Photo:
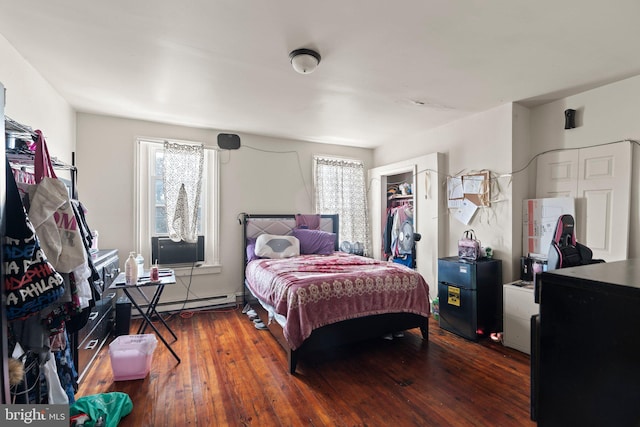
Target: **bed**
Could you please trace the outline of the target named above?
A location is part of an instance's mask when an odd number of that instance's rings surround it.
[[[306,353],[420,327],[423,340],[428,340],[429,290],[424,278],[416,271],[400,264],[376,260],[339,251],[338,215],[322,215],[312,229],[300,229],[295,215],[243,214],[245,308],[252,307],[287,353],[289,373],[295,373],[298,359]],[[274,254],[273,247],[284,252]]]

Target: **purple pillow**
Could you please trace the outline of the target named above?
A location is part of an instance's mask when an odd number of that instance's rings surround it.
[[[246,249],[247,262],[260,258],[255,253],[256,239],[254,238],[247,238]]]
[[[311,254],[328,255],[332,254],[335,250],[336,234],[319,230],[295,228],[292,232],[293,236],[297,238],[300,242],[300,254]]]

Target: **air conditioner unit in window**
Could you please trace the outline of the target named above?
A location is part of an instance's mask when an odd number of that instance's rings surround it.
[[[204,261],[204,236],[198,236],[197,243],[189,243],[184,241],[176,242],[172,241],[169,237],[152,237],[151,245],[152,249],[152,253],[151,264],[157,260],[158,264],[167,265],[186,264],[190,264]]]

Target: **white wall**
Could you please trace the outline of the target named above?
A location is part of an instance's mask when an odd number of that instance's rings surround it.
[[[0,36],[0,80],[6,88],[6,98],[5,115],[21,123],[42,131],[46,139],[50,154],[69,164],[72,160],[72,153],[75,149],[75,112],[70,106],[49,84],[9,43],[1,34]]]
[[[445,153],[448,169],[440,173],[455,175],[462,172],[466,173],[486,169],[497,175],[509,174],[513,169],[512,149],[513,131],[513,104],[507,104],[418,135],[407,135],[404,140],[376,148],[374,155],[375,167],[436,152]],[[444,234],[447,256],[457,255],[457,242],[465,229],[472,228],[483,245],[492,247],[495,253],[494,257],[503,260],[503,280],[509,281],[520,272],[512,269],[512,258],[520,255],[518,246],[514,246],[513,230],[511,226],[513,219],[513,203],[518,203],[521,207],[521,201],[513,201],[511,178],[507,177],[495,180],[492,190],[492,202],[490,207],[480,209],[468,227],[452,217],[446,207],[442,206],[439,215],[443,221],[448,218],[449,227]],[[517,256],[511,252],[513,247],[518,249]]]
[[[13,119],[44,132],[51,154],[68,163],[72,162],[72,152],[76,152],[79,198],[87,209],[89,226],[100,232],[99,244],[101,248],[118,248],[122,259],[134,247],[133,224],[134,151],[136,138],[140,136],[201,141],[215,146],[218,131],[167,125],[88,114],[77,114],[70,106],[14,48],[0,34],[0,80],[7,89],[5,114]],[[239,150],[221,153],[222,208],[221,215],[222,273],[196,277],[190,290],[201,298],[242,291],[242,272],[241,229],[236,217],[242,212],[263,213],[313,212],[312,189],[312,157],[315,153],[363,159],[366,168],[372,167],[372,150],[276,139],[252,135],[241,135],[243,147]],[[185,299],[186,290],[179,286],[167,287],[162,302]],[[281,154],[266,151],[287,152]],[[259,150],[250,150],[249,145]]]
[[[374,151],[275,139],[241,134],[243,145],[269,150],[294,151],[300,156],[303,173],[301,177],[295,154],[271,154],[246,148],[222,154],[222,254],[223,272],[215,277],[212,284],[201,285],[207,293],[211,288],[240,289],[240,226],[236,226],[236,215],[241,212],[286,212],[311,211],[311,155],[329,154],[363,158],[366,169],[436,152],[444,153],[449,174],[487,169],[498,174],[504,174],[520,168],[537,153],[554,148],[575,148],[626,139],[640,139],[637,101],[640,97],[640,75],[531,109],[515,104],[507,104],[418,135],[407,135],[404,141],[395,141]],[[213,145],[217,131],[164,125],[79,113],[76,133],[76,117],[72,108],[0,34],[0,80],[7,89],[5,113],[16,120],[44,131],[52,154],[69,163],[73,150],[77,151],[80,198],[89,209],[89,224],[100,231],[100,246],[119,248],[123,255],[131,249],[133,224],[132,200],[134,143],[137,136],[202,140]],[[500,189],[499,200],[480,213],[469,226],[475,230],[483,245],[493,247],[498,258],[503,259],[503,275],[505,280],[518,277],[517,259],[520,255],[521,201],[534,195],[533,181],[535,162],[523,173],[496,181]],[[631,196],[630,257],[640,257],[640,148],[635,146]],[[466,226],[451,218],[444,241],[448,255],[456,254],[457,240]],[[577,110],[577,128],[564,131],[564,111],[569,107]],[[443,205],[440,215],[448,219],[449,213]],[[271,167],[271,176],[264,173],[267,166]]]
[[[316,153],[362,159],[368,169],[372,163],[372,150],[276,139],[240,133],[241,149],[221,152],[221,215],[220,219],[222,272],[217,274],[195,276],[190,290],[201,299],[240,292],[242,288],[242,229],[237,220],[240,213],[301,213],[314,211],[313,197],[312,158]],[[99,231],[100,248],[117,248],[122,257],[135,248],[133,198],[135,178],[134,155],[137,136],[198,141],[210,146],[216,146],[217,130],[192,128],[91,114],[79,113],[77,117],[77,154],[79,173],[79,198],[88,210],[87,219],[91,227]],[[179,284],[165,289],[162,302],[183,301],[187,290]],[[146,260],[150,259],[150,254],[143,254]]]
[[[585,147],[627,139],[640,140],[640,103],[640,76],[631,78],[572,96],[531,109],[531,143],[539,153],[549,149]],[[631,194],[630,235],[629,258],[640,257],[640,176],[638,171],[640,164],[640,147],[634,143],[632,187]],[[577,110],[576,117],[576,129],[564,130],[564,110],[569,108]]]
[[[495,181],[500,188],[500,200],[475,218],[469,226],[475,230],[483,245],[494,247],[497,258],[503,259],[503,281],[518,279],[521,242],[522,200],[535,197],[535,161],[529,162],[538,154],[551,149],[584,147],[627,139],[640,140],[640,108],[637,102],[640,97],[640,75],[540,106],[528,108],[518,104],[507,104],[418,135],[407,135],[404,141],[397,141],[375,149],[374,162],[376,167],[409,159],[433,152],[443,152],[447,155],[448,174],[453,174],[486,168],[499,175],[520,170],[509,178],[502,178]],[[629,258],[640,258],[640,147],[634,143],[631,201]],[[443,208],[441,215],[449,215],[449,226],[445,235],[448,255],[455,255],[457,239],[466,227],[458,222]],[[564,130],[564,110],[568,108],[576,109],[576,129]]]
[[[533,156],[530,138],[530,110],[515,103],[513,107],[512,142],[512,168],[513,172],[511,177],[512,217],[511,227],[512,233],[512,244],[511,257],[513,280],[519,279],[520,267],[520,257],[522,256],[523,224],[523,200],[535,197],[535,167],[528,165]]]

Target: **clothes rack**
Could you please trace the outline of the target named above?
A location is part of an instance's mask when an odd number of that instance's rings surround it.
[[[17,341],[14,335],[13,327],[18,324],[24,326],[26,321],[17,322],[10,327],[7,321],[5,304],[1,304],[0,315],[2,322],[2,330],[0,334],[0,346],[2,361],[2,373],[0,377],[0,403],[46,403],[47,395],[46,374],[42,367],[42,352],[35,352],[25,346],[25,353],[21,354],[15,353],[23,362],[24,367],[23,380],[19,385],[10,385],[8,364],[9,356],[15,354],[9,349],[14,348]],[[14,169],[30,173],[35,171],[35,153],[34,148],[39,132],[10,118],[3,115],[0,127],[4,127],[5,143],[2,151],[3,163]],[[68,164],[52,157],[51,162],[54,169],[59,170],[69,171],[70,182],[66,175],[62,179],[70,189],[70,197],[76,199],[76,178],[75,153],[72,153],[72,165]],[[67,363],[59,364],[58,357],[67,361],[70,357],[70,350],[68,338],[64,338],[67,343],[65,350],[59,350],[51,351],[50,361],[55,361],[56,366],[73,366]],[[70,387],[62,391],[73,396],[72,383],[68,382],[60,385]],[[3,94],[5,89],[0,83],[0,105],[4,106]],[[4,262],[0,262],[2,272],[0,276],[4,277]],[[1,187],[6,189],[6,179],[3,179]],[[4,242],[4,230],[0,230],[0,236]],[[63,377],[70,378],[74,376],[64,373]],[[6,202],[2,199],[0,206]],[[0,113],[4,113],[0,106]],[[5,170],[1,175],[5,177]]]
[[[24,144],[25,140],[30,141],[30,144],[37,139],[37,135],[31,127],[20,123],[6,116],[4,117],[5,130],[5,154],[11,166],[23,170],[33,168],[34,164],[35,152],[30,149]],[[51,162],[56,170],[64,170],[69,171],[70,177],[71,197],[77,199],[76,177],[77,171],[75,164],[75,151],[72,154],[72,164],[65,163],[55,157],[51,157]],[[23,144],[18,144],[21,140]]]

